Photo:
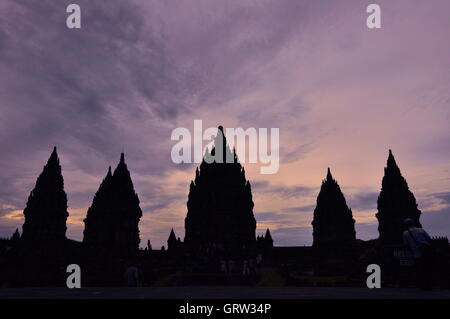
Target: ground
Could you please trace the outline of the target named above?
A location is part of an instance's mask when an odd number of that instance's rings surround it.
[[[79,289],[57,288],[0,288],[0,299],[77,299],[81,298],[86,299],[231,299],[348,299],[421,299],[450,298],[450,290],[441,290],[423,291],[413,288],[384,288],[379,289],[357,288],[315,287],[228,287],[157,287],[125,288],[121,287],[113,288],[83,288]]]

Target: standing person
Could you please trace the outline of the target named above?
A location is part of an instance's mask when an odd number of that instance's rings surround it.
[[[228,261],[228,269],[230,274],[233,273],[234,269],[234,260],[230,259]]]
[[[257,258],[256,256],[256,260],[258,268],[261,267],[262,263],[263,257],[261,253],[258,253]]]
[[[127,268],[125,274],[125,279],[128,287],[135,287],[139,286],[139,271],[137,267],[132,264],[130,264]]]
[[[416,226],[414,220],[408,218],[404,220],[405,228],[406,229],[403,234],[403,241],[410,249],[413,255],[417,272],[417,286],[423,289],[430,289],[432,284],[431,279],[434,255],[434,250],[431,244],[431,238],[425,230]]]
[[[221,259],[220,261],[221,271],[222,273],[226,273],[228,272],[227,268],[227,264],[225,260]]]
[[[262,266],[262,262],[263,258],[261,253],[259,253],[256,258],[257,271],[258,270],[259,272]]]
[[[242,273],[244,276],[249,274],[249,271],[248,260],[246,259],[243,260]]]
[[[255,263],[256,263],[254,258],[250,258],[249,261],[249,273],[253,274],[253,273],[257,272],[255,270]]]

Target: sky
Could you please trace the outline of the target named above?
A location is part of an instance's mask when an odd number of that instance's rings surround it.
[[[196,164],[176,164],[171,161],[171,131],[181,126],[193,130],[194,120],[202,120],[204,128],[222,126],[226,128],[280,128],[280,169],[275,175],[262,175],[259,164],[243,164],[252,186],[258,235],[269,227],[277,246],[311,245],[312,239],[311,221],[316,199],[328,167],[338,181],[356,220],[357,239],[377,238],[376,205],[389,149],[393,152],[399,166],[418,202],[423,226],[433,236],[450,236],[450,25],[448,0],[419,1],[415,0],[375,1],[381,8],[382,29],[368,29],[366,7],[374,1],[233,0],[227,1],[195,0],[184,1],[52,0],[2,0],[0,7],[0,237],[8,237],[23,224],[23,213],[28,195],[55,145],[58,149],[68,198],[68,238],[81,240],[86,212],[109,166],[116,166],[123,150],[144,214],[139,224],[142,244],[149,239],[155,249],[165,245],[171,228],[183,239],[189,183],[194,178]],[[81,7],[81,29],[67,29],[66,6],[75,2]]]

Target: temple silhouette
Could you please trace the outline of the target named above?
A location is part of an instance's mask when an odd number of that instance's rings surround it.
[[[356,244],[355,220],[353,218],[351,209],[348,208],[345,198],[337,182],[332,175],[329,167],[326,178],[323,182],[319,193],[312,223],[313,229],[313,249],[315,260],[315,270],[323,269],[328,272],[341,273],[346,271],[355,262],[357,242]]]
[[[420,225],[419,219],[421,214],[413,194],[410,190],[406,181],[401,174],[391,150],[389,150],[389,154],[382,183],[382,188],[377,203],[378,213],[376,214],[379,224],[378,228],[380,235],[379,240],[382,245],[398,245],[402,243],[403,219],[410,218]]]
[[[229,252],[244,249],[254,249],[256,242],[255,234],[256,222],[253,212],[254,206],[250,182],[246,178],[244,169],[238,160],[235,151],[231,151],[228,145],[221,126],[220,125],[215,141],[215,145],[221,144],[222,148],[221,152],[222,162],[216,161],[209,163],[204,159],[200,165],[200,169],[196,169],[194,181],[191,181],[187,205],[188,210],[185,222],[185,247],[192,252],[200,252],[212,245],[216,245]],[[217,150],[215,146],[210,152],[205,154],[205,158],[216,155]],[[227,156],[233,160],[227,162]],[[217,139],[223,140],[218,144]]]
[[[383,280],[392,285],[407,285],[411,280],[411,270],[407,262],[410,255],[402,242],[403,220],[410,217],[419,225],[421,212],[390,150],[377,203],[377,214],[379,235],[377,239],[364,241],[356,238],[355,220],[337,181],[333,177],[329,167],[318,194],[312,224],[313,247],[276,247],[269,228],[264,235],[256,235],[256,221],[253,212],[254,204],[251,186],[237,157],[235,150],[231,150],[223,133],[223,127],[219,126],[213,149],[207,151],[190,184],[185,222],[185,237],[183,241],[171,229],[166,246],[156,251],[148,240],[145,249],[140,248],[139,223],[142,211],[123,152],[114,171],[109,168],[94,197],[86,215],[82,243],[66,238],[68,209],[63,177],[56,146],[29,196],[23,213],[25,218],[21,235],[17,228],[10,239],[0,239],[0,285],[16,287],[39,286],[65,286],[67,265],[74,263],[81,266],[83,286],[119,286],[124,284],[124,273],[129,266],[139,267],[142,285],[209,285],[264,284],[269,276],[275,276],[281,285],[365,285],[367,264],[379,263],[383,270]],[[436,271],[439,284],[446,287],[450,286],[450,279],[446,272],[450,262],[449,242],[446,237],[433,238],[433,245],[437,248]],[[222,161],[210,161],[213,157]]]
[[[119,163],[113,174],[110,167],[95,196],[84,220],[85,225],[83,243],[91,249],[106,251],[119,256],[135,255],[138,251],[140,241],[138,224],[142,214],[139,204],[139,200],[138,196],[135,192],[129,171],[125,162],[124,154],[122,152]]]
[[[21,237],[24,241],[43,242],[59,242],[66,239],[66,221],[68,216],[67,207],[67,197],[64,188],[64,183],[58,156],[55,147],[47,163],[44,167],[43,171],[37,179],[35,188],[30,193],[24,213],[25,221],[23,225],[23,232]]]

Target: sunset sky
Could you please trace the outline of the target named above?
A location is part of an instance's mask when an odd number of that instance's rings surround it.
[[[142,245],[149,239],[155,249],[165,245],[171,228],[183,239],[189,184],[195,173],[195,164],[174,164],[170,157],[172,146],[171,131],[179,126],[193,130],[194,119],[202,120],[204,127],[280,128],[280,169],[276,175],[261,175],[258,164],[245,164],[246,174],[252,185],[258,235],[270,227],[276,246],[310,245],[312,241],[311,221],[317,195],[328,166],[338,181],[356,220],[357,239],[377,238],[376,201],[390,148],[418,203],[423,226],[432,235],[450,236],[450,0],[341,1],[293,0],[187,0],[117,1],[2,0],[0,6],[0,237],[10,237],[16,228],[21,229],[27,197],[55,145],[60,157],[69,207],[68,238],[82,240],[83,219],[95,193],[109,166],[116,167],[123,149],[144,213],[140,223]],[[366,28],[366,6],[374,1],[381,6],[382,29]],[[66,24],[66,7],[71,2],[81,6],[82,29],[67,29]]]

